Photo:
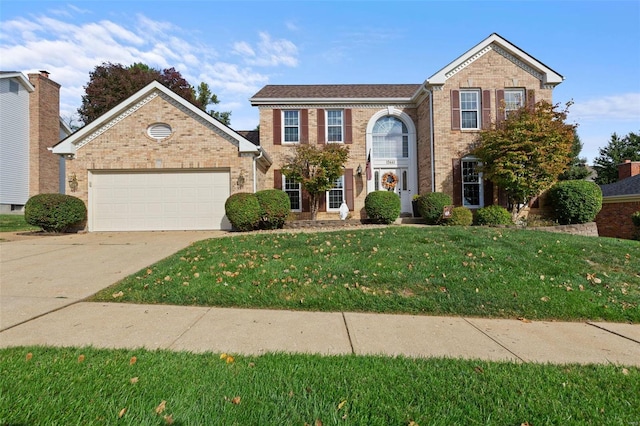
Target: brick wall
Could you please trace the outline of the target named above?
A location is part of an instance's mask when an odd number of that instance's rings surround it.
[[[149,169],[156,170],[205,169],[230,171],[230,193],[243,192],[253,192],[253,155],[240,156],[236,147],[209,126],[194,118],[184,109],[173,104],[160,95],[150,101],[132,114],[121,120],[91,141],[77,150],[75,159],[67,161],[66,175],[66,193],[78,197],[88,204],[88,179],[90,170],[140,170]],[[146,134],[148,126],[156,123],[168,123],[172,129],[172,136],[159,142]],[[76,191],[71,190],[68,181],[72,174],[76,176],[78,184]],[[242,174],[244,181],[242,186],[238,186],[238,177]],[[257,173],[265,173],[258,168]]]
[[[635,228],[631,219],[631,215],[635,212],[640,210],[640,195],[633,197],[629,197],[629,201],[612,202],[610,197],[604,199],[601,211],[597,214],[596,221],[600,236],[629,239],[633,239]]]
[[[59,193],[59,157],[47,150],[60,140],[59,84],[49,79],[46,73],[41,74],[29,74],[28,77],[35,90],[30,96],[30,117],[29,178],[29,195],[32,196],[41,193]]]
[[[622,180],[626,178],[640,174],[640,162],[633,162],[629,160],[625,160],[624,162],[618,165],[618,180]]]

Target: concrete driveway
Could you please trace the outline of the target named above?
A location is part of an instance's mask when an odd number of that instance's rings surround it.
[[[166,232],[109,232],[44,236],[12,237],[4,234],[0,246],[0,331],[69,305],[90,296],[123,278],[174,253],[196,241],[226,235],[226,231],[170,231]]]

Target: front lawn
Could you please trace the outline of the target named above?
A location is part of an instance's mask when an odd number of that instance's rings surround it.
[[[482,361],[345,356],[329,356],[272,354],[254,357],[137,350],[102,350],[87,348],[0,348],[0,424],[165,425],[383,425],[521,425],[566,424],[633,425],[640,419],[640,369],[611,365],[555,365],[499,363]]]
[[[329,311],[354,311],[537,319],[594,320],[640,322],[640,243],[632,241],[500,228],[425,227],[389,226],[391,227],[315,233],[253,233],[199,242],[154,265],[144,269],[96,295],[93,300],[184,305],[223,306]]]
[[[24,218],[24,215],[18,214],[0,214],[0,232],[7,232],[30,231],[36,231],[40,229],[39,227],[35,227],[27,224]]]

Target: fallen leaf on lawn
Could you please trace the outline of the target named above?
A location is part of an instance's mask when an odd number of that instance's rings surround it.
[[[136,363],[137,362],[137,358],[138,357],[134,356],[132,357],[131,357],[130,361],[130,365],[132,365]]]
[[[530,426],[530,424],[528,422],[524,422],[523,424],[522,422],[520,426]]]
[[[627,368],[623,368],[622,370],[622,374],[625,375],[629,375],[629,370]]]
[[[529,320],[523,317],[520,317],[517,319],[524,323],[531,323],[531,320]]]
[[[545,275],[540,275],[540,280],[545,280]]]
[[[125,294],[121,291],[120,291],[116,293],[113,293],[112,296],[114,298],[118,298],[123,296]]]
[[[579,286],[579,290],[582,291],[584,291],[584,287],[581,283]]]
[[[597,278],[593,278],[593,282],[596,284],[600,284],[602,282],[601,279],[600,279],[596,277]]]
[[[170,415],[168,415],[164,416],[164,421],[165,419],[166,424],[170,425],[174,423],[174,421],[171,413]]]
[[[439,287],[440,292],[446,293],[448,291],[446,287],[440,286],[442,287]]]
[[[147,269],[146,274],[148,275],[152,274],[153,270],[152,272],[152,269]]]
[[[83,362],[85,359],[85,355],[81,354],[80,356],[79,354],[78,361],[79,363]]]
[[[155,408],[155,412],[158,414],[160,414],[165,411],[166,407],[166,401],[164,400]]]
[[[275,254],[271,257],[274,259],[280,259],[281,257],[281,255],[277,254]]]
[[[130,383],[133,384],[137,383],[139,380],[139,378],[138,377],[134,377],[130,379]]]
[[[344,400],[342,401],[338,404],[337,409],[339,410],[343,408],[347,401],[348,400]]]
[[[169,276],[165,276],[164,279],[164,281],[170,281],[173,279]]]
[[[253,362],[249,362],[248,365],[248,367],[252,368],[255,367],[255,363]]]
[[[29,353],[26,354],[26,361],[30,361],[32,359],[33,355],[30,351]]]
[[[377,252],[378,250],[378,248],[377,247],[373,247],[372,250],[373,252]]]
[[[228,355],[225,353],[221,353],[220,355],[220,359],[226,359]]]
[[[320,419],[316,419],[315,424],[315,426],[323,426],[323,424],[321,420]]]
[[[124,409],[121,409],[118,415],[118,418],[122,418],[126,412],[127,410],[127,408],[122,408]]]
[[[548,302],[550,299],[549,297],[545,296],[540,299],[540,300],[544,302]]]
[[[241,397],[239,396],[237,396],[235,397],[230,401],[235,405],[239,405],[241,401]]]
[[[476,366],[475,368],[474,366],[474,371],[479,374],[485,373],[484,372],[484,371],[482,367],[478,366]]]
[[[409,426],[420,426],[414,421],[410,421],[408,425]]]
[[[566,291],[572,291],[573,290],[572,287],[568,286],[566,286]]]
[[[234,357],[230,356],[227,356],[226,361],[227,364],[233,363],[235,361]]]

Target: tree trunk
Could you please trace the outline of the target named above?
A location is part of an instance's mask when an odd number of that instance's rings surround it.
[[[319,198],[317,193],[310,193],[310,200],[311,220],[316,222],[317,218],[317,214],[319,207]]]

